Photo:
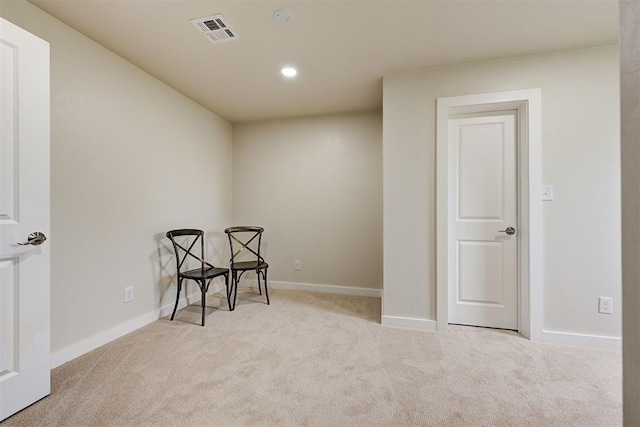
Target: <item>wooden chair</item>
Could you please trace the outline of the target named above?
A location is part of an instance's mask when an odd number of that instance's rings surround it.
[[[232,307],[235,307],[237,296],[238,283],[242,275],[248,271],[255,271],[257,278],[259,294],[262,295],[261,284],[261,275],[264,282],[265,292],[267,304],[270,305],[267,284],[267,271],[269,266],[261,255],[261,239],[264,228],[255,226],[236,226],[227,228],[225,230],[229,240],[231,254],[230,265],[230,269],[232,277],[232,289],[234,289],[234,295]]]
[[[205,318],[206,296],[210,283],[215,277],[224,276],[225,280],[226,294],[230,312],[233,310],[231,303],[231,290],[229,287],[229,270],[226,268],[218,268],[209,263],[204,260],[204,231],[195,229],[178,229],[169,231],[165,234],[172,242],[176,257],[177,283],[177,293],[176,300],[171,318],[172,321],[175,315],[179,300],[183,280],[187,279],[196,281],[200,288],[202,296],[201,298],[202,312],[202,326],[205,326]],[[186,265],[185,261],[193,259],[197,260],[200,264],[200,267],[194,269],[186,270]],[[199,254],[196,252],[199,246]]]

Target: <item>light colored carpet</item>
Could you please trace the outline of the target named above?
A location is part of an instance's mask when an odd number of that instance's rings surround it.
[[[448,332],[423,332],[387,328],[380,326],[380,299],[272,290],[272,305],[266,306],[262,297],[243,291],[234,312],[228,312],[221,299],[210,298],[206,327],[199,326],[200,308],[193,305],[180,311],[173,322],[164,318],[53,370],[51,395],[5,421],[7,426],[332,426],[609,426],[622,424],[621,354],[617,352],[529,342],[513,332],[468,327],[452,326]]]

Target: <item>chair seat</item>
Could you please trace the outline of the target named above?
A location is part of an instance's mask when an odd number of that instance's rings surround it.
[[[229,270],[227,268],[223,268],[213,267],[215,268],[210,268],[203,270],[200,268],[186,271],[180,274],[183,277],[189,279],[197,280],[202,279],[208,279],[212,278],[228,273]]]
[[[258,270],[268,268],[268,264],[266,262],[250,261],[245,261],[241,262],[236,262],[231,265],[231,269],[234,270]]]

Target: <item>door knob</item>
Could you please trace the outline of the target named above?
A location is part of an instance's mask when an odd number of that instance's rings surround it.
[[[513,227],[508,227],[504,230],[498,230],[498,232],[503,232],[507,234],[508,235],[512,235],[516,233],[516,229]]]
[[[28,237],[27,242],[22,243],[18,242],[18,245],[24,246],[25,245],[39,245],[41,244],[47,239],[44,233],[40,232],[33,232],[28,235]]]

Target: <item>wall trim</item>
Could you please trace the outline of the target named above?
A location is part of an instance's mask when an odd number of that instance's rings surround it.
[[[437,322],[434,320],[414,318],[399,317],[393,316],[382,316],[382,326],[394,328],[409,329],[417,330],[430,331],[435,332],[437,329]]]
[[[95,349],[144,326],[158,319],[158,310],[138,317],[92,336],[75,344],[52,353],[50,358],[51,370],[66,363]]]
[[[164,305],[160,308],[92,336],[82,341],[51,354],[50,363],[50,368],[53,369],[151,323],[170,314],[173,308],[173,303]],[[548,343],[588,347],[621,351],[622,347],[622,338],[616,337],[582,334],[544,330],[541,341]],[[269,287],[276,289],[371,297],[382,297],[382,290],[378,289],[341,286],[272,281],[269,281]],[[438,331],[436,320],[390,316],[382,316],[382,326],[386,327],[430,331]],[[193,293],[186,298],[182,298],[178,306],[179,310],[200,300],[200,293]],[[222,291],[224,288],[220,285],[208,293],[212,294]],[[254,286],[258,283],[254,279],[241,282]]]
[[[157,309],[123,323],[105,331],[96,334],[82,341],[52,353],[50,360],[50,368],[53,369],[61,365],[85,354],[151,323],[163,317],[170,315],[173,309],[173,301]],[[381,297],[383,291],[379,289],[341,286],[269,281],[269,287],[273,289],[293,290],[322,293],[371,297]],[[195,292],[180,300],[178,310],[196,302],[200,301],[200,292]],[[224,292],[224,285],[218,284],[211,287],[207,295]],[[240,283],[257,286],[256,280],[244,280]]]
[[[603,336],[573,333],[554,331],[549,331],[545,330],[542,334],[542,341],[547,343],[567,345],[604,349],[622,351],[622,338],[620,337]]]
[[[368,288],[355,287],[332,285],[301,283],[292,282],[272,281],[267,282],[270,289],[293,290],[310,292],[357,296],[382,298],[382,289]],[[242,280],[240,284],[248,284],[252,286],[257,286],[257,281],[252,279],[253,280]]]
[[[174,302],[172,302],[152,311],[92,336],[75,344],[52,353],[50,359],[50,368],[53,369],[59,366],[98,348],[114,340],[130,333],[170,314],[173,309]],[[182,298],[178,305],[178,310],[183,308],[200,300],[200,293],[197,292]],[[220,284],[220,289],[211,287],[208,295],[223,290],[224,286]]]

